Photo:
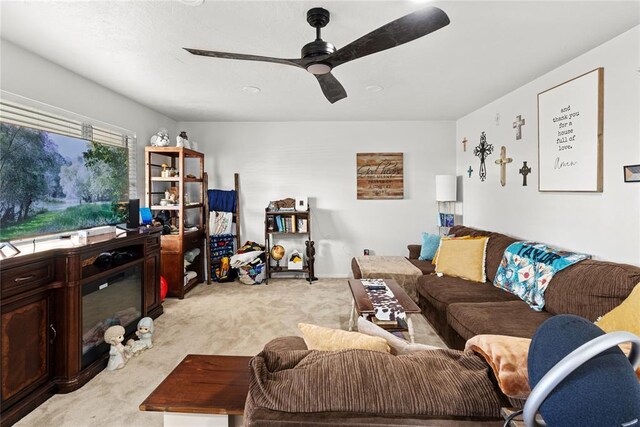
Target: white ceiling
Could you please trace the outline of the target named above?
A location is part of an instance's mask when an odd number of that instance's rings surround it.
[[[323,31],[323,38],[338,48],[392,20],[425,6],[425,1],[206,1],[202,6],[190,6],[177,1],[47,1],[1,1],[1,37],[171,117],[183,121],[414,120],[457,119],[640,23],[640,1],[445,1],[428,3],[446,11],[452,24],[432,34],[402,46],[347,63],[333,71],[350,96],[332,105],[325,99],[314,77],[298,68],[276,64],[195,57],[180,48],[187,47],[290,58],[300,56],[300,47],[314,39],[314,30],[306,22],[306,9],[321,6],[331,11],[331,21]],[[242,92],[245,85],[262,88],[258,95]],[[375,93],[364,90],[369,85],[381,85],[385,90]]]

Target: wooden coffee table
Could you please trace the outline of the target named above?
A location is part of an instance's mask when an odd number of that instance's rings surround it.
[[[242,425],[242,416],[249,387],[249,362],[251,357],[239,356],[187,355],[178,365],[138,408],[142,411],[157,411],[164,412],[164,427],[180,426],[205,427]]]
[[[387,330],[392,331],[408,331],[411,343],[415,343],[414,336],[414,332],[411,315],[421,313],[420,309],[417,305],[393,279],[382,279],[387,285],[403,308],[406,314],[406,323],[407,327],[405,328],[400,325],[378,325]],[[349,331],[352,331],[355,321],[355,317],[363,315],[370,316],[375,316],[375,311],[372,301],[370,300],[360,279],[348,279],[349,287],[353,297],[349,325]]]

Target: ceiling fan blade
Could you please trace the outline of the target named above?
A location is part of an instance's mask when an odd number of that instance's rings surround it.
[[[275,63],[295,66],[303,69],[306,62],[300,59],[287,59],[268,57],[253,55],[242,54],[223,52],[183,48],[185,50],[194,55],[228,59],[256,61]]]
[[[319,75],[315,75],[318,81],[325,96],[332,104],[348,96],[344,88],[338,80],[330,73]]]
[[[328,62],[334,67],[355,59],[359,58],[407,43],[437,30],[449,24],[450,20],[445,12],[435,7],[429,7],[411,13],[393,21],[373,31],[336,51],[328,58]]]

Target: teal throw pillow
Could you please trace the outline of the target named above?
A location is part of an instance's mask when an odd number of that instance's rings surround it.
[[[422,236],[422,243],[420,255],[418,260],[431,260],[433,259],[440,244],[440,236],[427,233],[423,231]]]

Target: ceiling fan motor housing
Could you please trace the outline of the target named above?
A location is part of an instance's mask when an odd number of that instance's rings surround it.
[[[336,50],[332,44],[321,39],[320,29],[326,26],[330,19],[330,13],[326,9],[320,8],[312,8],[307,13],[307,22],[312,26],[316,28],[316,40],[307,44],[301,49],[301,58],[310,58],[326,56],[335,52]],[[316,75],[325,74],[331,71],[331,65],[325,62],[319,61],[308,65],[306,69],[311,73]]]

